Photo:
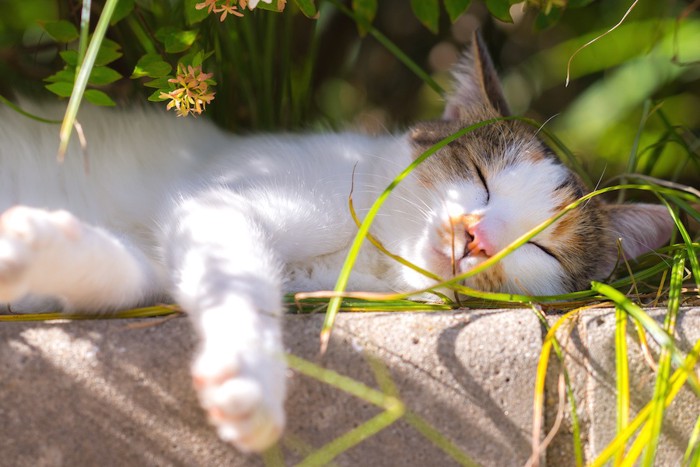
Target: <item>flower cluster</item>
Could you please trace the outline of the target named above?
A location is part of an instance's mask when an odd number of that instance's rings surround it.
[[[213,12],[216,14],[220,14],[220,21],[224,21],[228,15],[232,15],[240,17],[244,16],[241,11],[247,7],[250,11],[256,8],[260,0],[203,0],[202,2],[195,5],[195,8],[199,10],[207,8],[207,13],[211,14]],[[265,3],[270,4],[274,0],[261,0]],[[278,4],[284,5],[285,0],[278,0]]]
[[[213,100],[215,93],[209,89],[209,85],[215,83],[211,80],[212,74],[202,73],[201,65],[194,67],[190,65],[186,67],[182,64],[178,64],[176,77],[167,81],[175,85],[175,89],[167,93],[162,91],[159,96],[161,100],[171,100],[167,105],[168,110],[175,108],[178,116],[187,116],[190,112],[197,115],[201,114],[207,104]]]

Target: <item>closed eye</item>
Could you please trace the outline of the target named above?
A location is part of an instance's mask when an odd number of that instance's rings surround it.
[[[531,241],[527,243],[534,245],[543,252],[558,261],[559,261],[558,257],[549,249],[535,242]]]
[[[487,199],[486,202],[488,203],[490,199],[490,192],[484,176],[482,172],[479,167],[475,164],[475,169],[478,176],[485,190],[487,195]]]

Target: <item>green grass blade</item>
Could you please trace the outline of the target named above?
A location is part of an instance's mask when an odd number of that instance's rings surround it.
[[[669,387],[669,377],[671,373],[671,361],[672,349],[670,345],[663,345],[660,355],[652,403],[649,425],[649,441],[646,447],[642,463],[646,467],[653,466],[660,437],[665,409],[665,401]],[[683,253],[679,251],[675,256],[672,270],[668,309],[663,329],[670,335],[674,333],[679,304],[680,290],[682,286],[685,260]]]
[[[629,381],[628,358],[626,339],[627,335],[627,314],[617,306],[615,310],[616,323],[615,340],[616,362],[617,411],[617,434],[620,434],[627,426],[629,422],[629,409],[630,405],[629,392]],[[615,465],[619,464],[624,456],[624,445],[618,452],[616,456]]]
[[[392,253],[385,248],[384,245],[369,232],[367,232],[367,240],[376,248],[385,255],[391,258],[395,261],[425,276],[433,279],[439,282],[443,280],[440,277],[431,272],[426,270],[398,255]],[[348,200],[348,207],[352,218],[358,228],[362,225],[354,208],[352,197],[353,188],[351,188],[351,193]]]
[[[464,452],[458,448],[441,433],[424,419],[411,411],[407,411],[403,419],[412,426],[427,439],[458,463],[463,466],[468,467],[475,467],[479,465],[468,456]]]
[[[628,159],[626,172],[631,173],[635,172],[638,161],[638,155],[639,143],[648,119],[650,111],[651,103],[650,99],[645,99],[643,106],[642,115]],[[622,203],[625,198],[625,190],[620,190],[618,194],[617,202]],[[627,181],[623,178],[623,183]]]
[[[60,140],[58,152],[58,159],[63,160],[67,149],[73,127],[75,123],[80,104],[91,72],[101,44],[109,24],[111,17],[119,0],[106,0],[105,4],[86,52],[84,60],[77,75],[73,89],[60,130]]]
[[[404,416],[404,420],[412,426],[427,439],[461,465],[468,467],[474,467],[478,465],[465,453],[461,450],[423,418],[408,409]],[[379,387],[385,394],[398,398],[399,394],[398,390],[386,366],[382,361],[368,353],[367,360]]]
[[[58,120],[46,119],[32,114],[24,110],[15,104],[4,97],[0,95],[0,102],[1,102],[20,114],[33,120],[44,123],[53,124],[58,124],[62,123],[62,120]]]
[[[370,437],[392,424],[403,415],[404,410],[402,405],[397,401],[398,405],[387,409],[369,420],[323,446],[298,463],[297,467],[315,467],[325,466],[339,455]]]
[[[671,195],[666,195],[673,203],[677,205],[690,216],[698,222],[700,223],[700,211],[699,211],[687,202],[683,200]]]
[[[371,388],[358,381],[340,374],[332,370],[320,367],[299,357],[287,353],[286,360],[290,367],[298,372],[329,385],[384,409],[395,408],[397,404],[396,398],[387,395],[381,392]]]
[[[575,465],[578,467],[583,466],[584,462],[583,451],[583,445],[581,435],[581,429],[576,400],[574,391],[566,365],[564,353],[555,335],[552,340],[553,348],[562,368],[566,390],[566,396],[569,403],[572,429],[572,442],[574,447]],[[533,305],[532,308],[538,318],[549,335],[550,327],[544,314],[539,308]],[[578,308],[571,311],[579,313],[586,309],[585,308]],[[577,318],[575,313],[572,317]],[[546,377],[546,372],[542,377]]]
[[[678,129],[670,121],[663,108],[659,108],[656,113],[662,123],[670,134],[671,139],[683,148],[685,151],[689,160],[696,164],[697,168],[698,157],[697,146],[693,147],[681,136],[678,133]]]
[[[106,314],[83,314],[49,313],[17,314],[0,314],[0,323],[5,322],[25,322],[40,321],[63,320],[81,320],[124,319],[141,318],[166,316],[182,312],[178,307],[162,305],[134,309]]]
[[[310,445],[298,436],[288,430],[287,430],[282,438],[282,442],[286,448],[297,454],[303,458],[307,457],[312,454],[316,449]],[[337,467],[337,464],[330,462],[323,467]]]
[[[350,17],[380,43],[410,70],[425,83],[441,96],[445,94],[444,89],[427,73],[404,53],[403,51],[369,23],[366,19],[356,13],[337,0],[328,0],[331,4],[344,14]]]
[[[533,460],[539,459],[540,443],[540,435],[543,427],[544,411],[544,400],[546,376],[552,349],[557,345],[556,334],[560,327],[569,322],[578,315],[583,309],[576,309],[567,313],[559,319],[548,331],[543,342],[537,367],[533,401],[532,451]],[[581,451],[580,463],[578,452],[576,457],[577,465],[581,465],[583,460]]]
[[[277,443],[266,450],[262,453],[262,457],[265,467],[284,467],[285,465],[284,457],[281,449],[279,443]]]
[[[300,373],[313,378],[384,409],[384,411],[357,427],[328,443],[312,453],[297,465],[302,466],[319,466],[326,465],[340,454],[380,431],[393,423],[404,415],[405,409],[402,402],[396,398],[371,388],[351,378],[341,375],[334,371],[317,366],[312,363],[291,354],[287,354],[286,359],[289,367]]]
[[[666,205],[681,236],[687,248],[687,256],[691,265],[691,270],[697,286],[700,290],[700,265],[697,254],[695,254],[693,242],[687,230],[681,221],[676,212],[663,197],[659,197],[664,204]]]
[[[78,48],[78,64],[77,69],[79,70],[82,64],[87,51],[88,43],[90,20],[91,4],[91,0],[83,0],[82,3],[80,27],[80,34]]]
[[[641,323],[644,328],[648,331],[660,346],[665,347],[675,348],[671,336],[652,318],[639,307],[633,303],[622,293],[608,285],[597,282],[592,282],[591,288],[602,295],[606,296],[614,302],[623,310]]]
[[[665,329],[661,328],[656,321],[647,314],[638,306],[631,302],[625,295],[608,285],[597,282],[592,282],[591,288],[596,291],[612,300],[615,304],[628,313],[644,327],[654,339],[660,347],[669,349],[673,363],[679,366],[683,363],[683,357],[676,347],[672,338]],[[690,386],[696,394],[700,394],[700,384],[695,374],[688,375]]]
[[[648,418],[651,412],[651,403],[649,403],[641,409],[637,415],[622,432],[615,437],[600,453],[590,464],[589,467],[601,467],[607,463],[626,443],[629,438],[637,431]],[[665,402],[666,406],[670,405],[688,378],[694,376],[694,369],[700,355],[700,341],[699,339],[683,361],[681,366],[674,372],[669,381],[669,390]]]
[[[689,440],[687,448],[684,454],[683,461],[683,465],[690,466],[695,466],[700,465],[700,416],[698,416],[696,422]]]
[[[134,15],[130,15],[126,17],[126,21],[129,28],[135,39],[144,50],[147,53],[158,53],[157,49],[153,43],[153,39],[149,36],[144,27],[135,17]]]

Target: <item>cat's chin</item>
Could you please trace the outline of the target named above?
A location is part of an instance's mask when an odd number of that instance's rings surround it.
[[[471,270],[479,265],[488,259],[490,257],[482,252],[481,252],[477,254],[471,254],[462,258],[458,262],[457,274],[463,274]]]

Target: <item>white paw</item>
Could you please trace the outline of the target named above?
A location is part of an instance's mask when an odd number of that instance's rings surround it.
[[[248,349],[238,355],[212,350],[202,352],[195,361],[193,368],[193,379],[201,404],[206,411],[210,421],[217,428],[219,436],[225,441],[233,443],[239,450],[246,452],[260,452],[273,445],[280,437],[285,425],[284,406],[285,382],[284,376],[285,368],[281,355],[262,355],[260,349]]]
[[[80,237],[80,223],[74,216],[64,211],[57,211],[51,212],[22,206],[18,206],[7,210],[0,217],[0,301],[10,302],[19,298],[31,291],[29,282],[30,268],[34,263],[38,253],[48,245],[57,241],[74,240]],[[39,268],[47,265],[38,265]]]

